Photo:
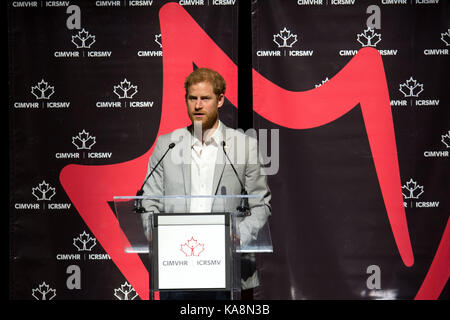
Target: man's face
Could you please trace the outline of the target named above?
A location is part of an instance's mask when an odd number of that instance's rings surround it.
[[[224,104],[224,95],[216,96],[213,91],[211,83],[205,81],[194,84],[189,87],[186,99],[189,117],[194,125],[201,122],[203,131],[213,128],[216,128],[218,124],[218,109]]]

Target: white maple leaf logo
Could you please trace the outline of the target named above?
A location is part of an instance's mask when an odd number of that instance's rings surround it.
[[[130,84],[132,83],[125,78],[119,85],[115,86],[114,87],[114,93],[121,99],[126,98],[131,99],[137,92],[137,86]]]
[[[444,33],[441,33],[441,40],[444,42],[446,46],[450,46],[450,29],[448,29],[448,31]]]
[[[187,257],[192,256],[199,256],[205,249],[203,244],[198,243],[198,241],[192,237],[191,238],[191,239],[186,242],[187,243],[182,244],[180,249]]]
[[[32,296],[37,300],[52,300],[56,295],[56,290],[54,289],[52,289],[44,282],[37,287],[39,288],[32,289]]]
[[[403,186],[402,187],[402,193],[405,199],[418,199],[418,198],[424,191],[424,187],[417,184],[417,182],[413,181],[412,178]]]
[[[75,36],[72,36],[72,43],[76,45],[77,48],[82,49],[80,48],[85,48],[89,49],[96,40],[95,41],[95,36],[91,35],[83,28],[82,30],[78,32]]]
[[[45,82],[43,78],[36,86],[32,86],[31,91],[31,92],[36,98],[37,99],[49,99],[54,93],[54,88],[53,86],[49,86],[48,82]]]
[[[443,135],[441,135],[441,142],[444,143],[447,148],[450,148],[450,130],[447,134]]]
[[[52,197],[56,194],[55,189],[56,188],[51,187],[47,182],[46,184],[45,179],[43,182],[39,184],[37,188],[32,188],[32,193],[36,198],[38,201],[45,200],[51,200]]]
[[[293,34],[285,27],[283,27],[285,28],[278,33],[273,36],[273,41],[277,44],[279,48],[287,47],[291,48],[293,44],[297,42],[297,35]]]
[[[72,137],[72,144],[76,146],[78,150],[87,149],[85,150],[90,150],[92,146],[96,143],[96,138],[91,136],[90,135],[90,134],[83,129],[83,131],[77,134],[79,135]]]
[[[91,238],[89,234],[86,233],[86,231],[82,231],[84,232],[77,237],[73,239],[73,244],[78,250],[79,251],[91,251],[92,249],[96,244],[96,240],[95,238]]]
[[[155,41],[160,47],[161,48],[162,48],[161,35],[162,34],[159,34],[155,35]]]
[[[127,282],[126,282],[119,287],[121,288],[115,289],[114,290],[114,295],[117,299],[122,300],[133,300],[138,296],[136,292],[132,286]]]
[[[375,47],[381,40],[381,35],[374,32],[374,30],[368,27],[367,29],[362,32],[364,33],[357,34],[357,40],[362,46],[363,47]]]
[[[410,79],[405,82],[406,83],[400,84],[400,88],[399,91],[403,93],[405,98],[406,97],[418,97],[418,96],[423,90],[423,84],[418,83],[416,79],[415,81],[411,76]]]

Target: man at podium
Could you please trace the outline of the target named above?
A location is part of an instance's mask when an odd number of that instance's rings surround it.
[[[237,204],[230,210],[243,210],[245,216],[239,223],[241,245],[256,239],[259,230],[265,223],[270,213],[270,203],[271,195],[267,182],[267,177],[262,173],[258,155],[256,139],[226,126],[219,119],[219,109],[224,105],[226,85],[222,76],[215,71],[207,68],[199,68],[188,75],[185,81],[185,98],[188,114],[192,124],[187,127],[178,129],[168,134],[159,136],[148,166],[147,178],[143,187],[143,195],[225,195],[256,194],[264,196],[258,200],[248,199]],[[245,295],[252,294],[252,288],[258,286],[258,279],[253,254],[241,254],[241,285],[243,298],[252,298]],[[182,209],[191,213],[214,211],[215,203],[211,198],[194,198]],[[143,205],[147,211],[160,211],[162,205],[143,200]],[[148,215],[144,214],[143,219],[147,219]]]

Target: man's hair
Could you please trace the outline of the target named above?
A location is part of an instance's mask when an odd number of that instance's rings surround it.
[[[202,82],[207,81],[212,85],[214,93],[217,97],[222,94],[225,94],[226,86],[225,80],[223,78],[219,73],[211,69],[207,68],[198,68],[189,75],[186,79],[184,84],[186,93],[185,96],[187,98],[189,88],[193,85]]]

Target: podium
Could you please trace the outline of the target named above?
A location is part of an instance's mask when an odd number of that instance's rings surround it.
[[[194,296],[207,297],[204,299],[222,299],[239,300],[241,296],[241,288],[245,279],[241,280],[241,258],[260,253],[272,253],[273,249],[269,225],[270,208],[264,203],[263,195],[228,195],[202,196],[169,195],[165,196],[114,196],[115,213],[123,232],[122,246],[125,253],[149,254],[150,266],[150,299],[190,299]]]

